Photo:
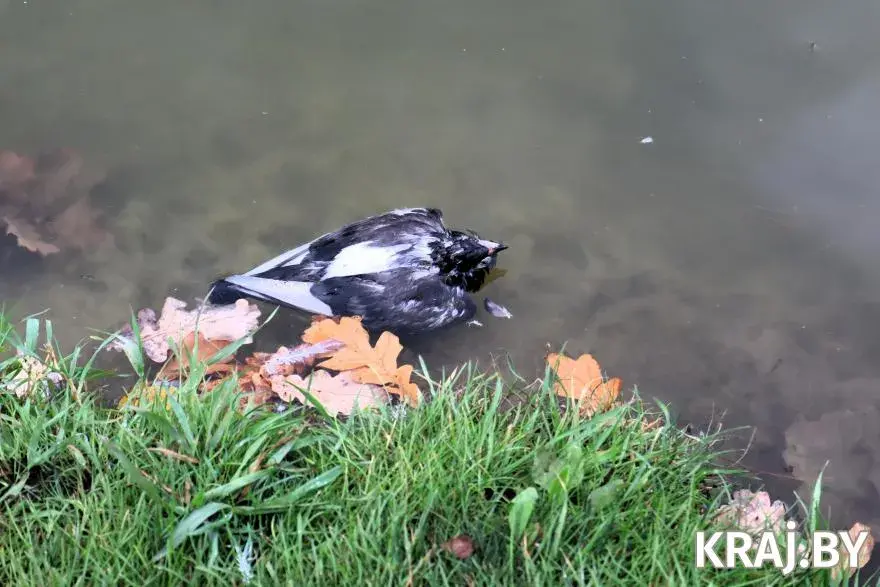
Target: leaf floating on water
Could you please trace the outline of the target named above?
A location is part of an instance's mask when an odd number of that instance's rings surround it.
[[[302,335],[304,343],[294,348],[281,347],[274,353],[256,352],[237,363],[232,354],[206,367],[201,390],[207,393],[228,382],[234,383],[243,394],[240,407],[257,406],[272,402],[288,404],[296,400],[308,406],[307,396],[300,389],[306,389],[332,414],[350,414],[356,405],[365,408],[388,403],[390,393],[399,396],[411,406],[418,406],[421,400],[420,389],[411,380],[414,369],[410,364],[397,365],[397,359],[402,349],[397,337],[389,332],[382,333],[374,347],[359,318],[330,319],[315,317],[312,324]],[[259,311],[244,299],[238,300],[234,306],[208,306],[198,316],[198,310],[184,310],[186,303],[168,297],[160,319],[150,308],[142,310],[137,314],[145,351],[156,362],[164,361],[170,348],[167,339],[177,336],[185,356],[193,352],[197,361],[206,362],[234,340],[247,336],[256,328]],[[174,359],[163,368],[156,380],[180,380],[190,363]],[[131,344],[131,331],[109,346],[121,351]],[[199,332],[193,332],[198,317]]]
[[[754,493],[749,490],[743,489],[735,492],[729,504],[720,507],[714,517],[714,521],[722,526],[735,528],[756,535],[768,530],[777,533],[784,532],[786,507],[782,501],[777,500],[771,503],[770,497],[767,492],[761,491]]]
[[[546,362],[555,373],[556,379],[554,386],[554,391],[558,396],[577,400],[580,404],[580,414],[587,418],[610,409],[616,404],[622,386],[621,378],[604,379],[598,362],[589,354],[583,354],[576,361],[562,354],[551,353],[546,356]]]
[[[508,309],[501,305],[493,301],[488,298],[484,298],[484,307],[489,313],[495,317],[511,319],[512,315]]]
[[[48,356],[46,361],[42,361],[38,358],[30,355],[24,355],[19,353],[17,370],[15,370],[15,374],[6,381],[0,382],[0,391],[14,394],[17,398],[22,399],[32,396],[38,392],[46,394],[50,392],[49,383],[56,388],[63,382],[63,376],[48,365]],[[6,371],[10,373],[16,368],[11,368]]]
[[[236,366],[235,371],[239,388],[246,394],[243,400],[243,404],[261,405],[279,398],[273,388],[290,375],[304,375],[312,369],[316,360],[330,355],[338,344],[320,343],[315,345],[303,344],[291,349],[282,346],[274,353],[255,352],[245,359],[245,364]],[[206,390],[210,391],[228,379],[232,372],[227,377],[206,383]]]
[[[250,335],[257,329],[260,312],[257,306],[243,299],[237,300],[235,304],[218,306],[206,306],[185,311],[186,302],[174,298],[167,297],[158,320],[153,309],[143,309],[136,314],[144,350],[151,360],[161,363],[168,359],[170,338],[176,347],[180,347],[186,339],[197,331],[204,341],[232,341],[244,338],[246,343],[252,342]],[[124,346],[123,341],[115,341],[106,347],[115,350],[123,350]],[[130,340],[132,336],[131,328],[127,327],[119,336]]]
[[[281,400],[289,403],[295,399],[308,406],[309,401],[301,390],[305,390],[319,401],[329,414],[334,415],[341,414],[346,415],[351,414],[354,410],[380,406],[389,402],[387,393],[382,386],[357,382],[350,371],[345,371],[334,376],[327,371],[317,369],[308,377],[304,378],[298,375],[292,375],[282,378],[273,378],[272,389]]]
[[[381,385],[390,393],[401,396],[413,407],[418,405],[420,398],[418,386],[410,381],[413,369],[411,365],[397,366],[397,359],[402,349],[398,337],[389,332],[382,332],[374,348],[370,345],[369,334],[363,327],[360,318],[348,317],[337,319],[316,317],[312,324],[304,333],[302,337],[303,341],[312,344],[332,340],[345,344],[328,359],[321,363],[319,367],[336,371],[351,371],[353,379],[358,382]]]
[[[281,347],[265,361],[261,371],[268,377],[279,375],[288,375],[296,372],[297,368],[307,365],[311,366],[316,358],[326,356],[342,348],[343,344],[334,340],[320,342],[314,345],[308,344],[300,345],[292,349]]]
[[[836,580],[840,578],[844,575],[852,575],[857,569],[861,569],[869,562],[875,543],[870,526],[857,522],[849,529],[848,533],[850,540],[850,544],[855,545],[860,538],[860,533],[867,532],[864,541],[858,549],[857,554],[856,568],[849,567],[849,556],[843,543],[839,547],[839,562],[837,566],[832,569],[832,577]]]

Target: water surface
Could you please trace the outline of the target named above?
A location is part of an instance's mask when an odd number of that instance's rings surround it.
[[[58,329],[71,345],[91,327],[112,328],[134,308],[159,305],[168,293],[190,300],[217,274],[247,269],[275,253],[359,217],[399,206],[428,205],[442,207],[450,223],[512,244],[503,255],[504,276],[485,291],[512,310],[514,320],[484,318],[484,329],[456,329],[418,347],[433,366],[509,355],[521,373],[537,375],[547,344],[595,354],[609,372],[667,402],[698,427],[725,411],[727,424],[758,427],[748,465],[777,475],[793,466],[792,481],[766,477],[776,491],[804,490],[828,458],[826,502],[839,525],[859,520],[879,526],[880,344],[880,269],[876,263],[880,137],[875,109],[880,91],[880,50],[874,26],[880,7],[868,3],[774,2],[510,1],[215,1],[0,0],[0,147],[26,152],[62,145],[73,147],[111,173],[96,197],[109,218],[116,245],[86,254],[63,254],[39,260],[4,241],[0,249],[0,296],[23,314],[48,307]]]

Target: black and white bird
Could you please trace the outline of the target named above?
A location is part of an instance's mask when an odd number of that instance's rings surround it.
[[[478,291],[497,262],[497,254],[508,247],[504,244],[481,238],[472,231],[451,230],[445,226],[441,210],[431,208],[407,208],[394,210],[354,222],[299,246],[265,262],[243,274],[229,276],[214,282],[207,302],[215,304],[232,303],[235,299],[246,297],[326,316],[360,316],[366,329],[373,331],[387,330],[400,334],[415,334],[427,332],[471,319],[476,314],[476,306],[469,294]]]

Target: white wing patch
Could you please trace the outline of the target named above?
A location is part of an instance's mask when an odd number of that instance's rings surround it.
[[[310,290],[314,284],[306,282],[283,281],[244,275],[225,277],[225,281],[238,287],[242,292],[267,301],[285,304],[289,306],[296,307],[314,313],[329,316],[333,315],[331,308],[325,303],[313,295]]]
[[[409,244],[405,244],[390,246],[376,246],[370,241],[354,244],[342,249],[328,266],[322,278],[324,279],[382,272],[403,266],[402,259],[397,258],[401,252],[413,247]]]

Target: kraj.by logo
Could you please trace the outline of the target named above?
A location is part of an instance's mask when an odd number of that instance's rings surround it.
[[[859,553],[870,539],[870,531],[866,529],[857,533],[824,531],[816,531],[809,538],[810,549],[799,543],[799,533],[795,532],[797,523],[789,520],[786,524],[787,531],[780,537],[769,530],[755,535],[741,531],[711,532],[697,532],[696,537],[696,568],[705,568],[708,564],[717,569],[741,566],[747,568],[758,568],[770,565],[780,569],[784,575],[789,575],[798,565],[802,568],[825,568],[844,567],[854,571],[860,567]]]

